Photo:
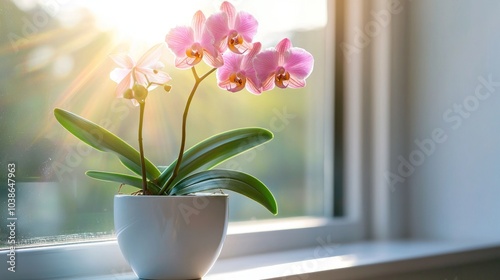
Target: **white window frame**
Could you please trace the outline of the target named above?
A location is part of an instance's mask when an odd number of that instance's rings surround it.
[[[359,241],[366,238],[367,228],[365,199],[361,186],[364,180],[358,175],[363,173],[364,165],[359,154],[365,144],[361,141],[363,132],[363,117],[359,94],[352,94],[345,102],[345,128],[344,143],[348,143],[345,158],[350,159],[343,162],[345,182],[344,198],[346,207],[344,217],[334,219],[332,214],[333,180],[333,122],[326,123],[324,128],[325,172],[325,212],[327,216],[323,218],[313,217],[302,217],[263,221],[230,223],[220,259],[225,259],[247,255],[289,250],[318,246],[323,242],[332,243],[343,243]],[[6,268],[0,270],[0,279],[36,279],[82,277],[95,275],[116,274],[130,272],[130,268],[121,255],[117,241],[96,241],[72,244],[16,249],[16,273],[10,273]],[[334,85],[333,78],[325,77],[326,91],[333,94],[326,94],[322,103],[325,114],[323,118],[333,120]],[[335,1],[328,1],[328,19],[327,33],[334,34]],[[327,65],[327,73],[334,73],[336,62],[332,59]],[[326,40],[326,45],[334,50],[334,35]],[[0,260],[8,259],[9,250],[0,251]]]

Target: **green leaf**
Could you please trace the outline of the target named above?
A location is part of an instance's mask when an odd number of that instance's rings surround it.
[[[143,178],[124,174],[98,171],[86,171],[86,175],[92,178],[104,181],[116,182],[121,184],[125,184],[142,189],[142,179]],[[148,181],[148,189],[151,194],[158,194],[160,190],[159,187]]]
[[[241,128],[224,132],[206,139],[185,151],[183,157],[177,178],[172,183],[170,186],[173,186],[185,177],[197,171],[208,170],[216,166],[224,161],[269,141],[273,138],[273,134],[268,130],[261,128]],[[172,174],[177,161],[176,159],[167,169],[163,171],[157,181],[159,186],[164,187],[167,181]]]
[[[278,208],[277,203],[273,195],[266,185],[256,178],[248,174],[242,172],[231,170],[209,170],[197,173],[185,178],[173,187],[171,191],[171,195],[183,195],[203,191],[224,189],[233,191],[242,194],[259,203],[275,215],[278,213]]]
[[[141,168],[140,153],[127,143],[117,136],[100,126],[82,117],[62,109],[56,108],[54,114],[59,123],[70,132],[85,143],[98,150],[115,154],[124,165],[136,174],[141,175]],[[153,180],[161,174],[157,167],[147,159],[145,159],[146,173],[148,179]]]

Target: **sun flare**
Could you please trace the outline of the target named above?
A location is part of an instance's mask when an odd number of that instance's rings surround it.
[[[189,5],[182,2],[175,2],[174,6],[171,1],[158,1],[148,0],[129,2],[123,4],[113,1],[92,1],[81,2],[82,7],[87,8],[92,13],[96,20],[98,27],[104,30],[110,30],[114,32],[118,40],[133,42],[142,42],[150,44],[163,41],[166,34],[169,29],[178,25],[189,24],[193,13],[197,10],[197,6],[193,3],[209,1],[190,1]]]
[[[218,11],[223,0],[162,1],[148,0],[120,2],[110,1],[89,0],[78,2],[78,6],[88,9],[96,19],[98,26],[104,30],[110,30],[114,31],[118,39],[131,42],[142,42],[150,45],[164,40],[166,34],[171,28],[181,25],[190,25],[194,13],[199,10],[203,11],[207,16]],[[304,29],[315,28],[326,25],[326,13],[318,13],[325,5],[325,0],[311,0],[306,2],[299,0],[279,0],[270,2],[266,0],[255,0],[251,1],[230,1],[239,9],[244,9],[253,14],[259,19],[259,32],[263,38],[268,34],[285,32],[299,28]]]

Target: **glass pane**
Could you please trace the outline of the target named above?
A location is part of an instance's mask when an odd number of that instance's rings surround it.
[[[0,5],[0,121],[0,157],[2,181],[6,183],[11,172],[15,178],[15,211],[10,217],[16,217],[16,238],[18,245],[33,245],[113,237],[113,196],[119,192],[129,193],[138,189],[92,180],[84,174],[88,169],[130,173],[115,157],[92,149],[71,135],[54,120],[53,109],[59,107],[83,116],[105,127],[137,148],[137,130],[139,111],[129,100],[115,98],[115,83],[110,80],[109,73],[116,67],[109,57],[112,53],[128,52],[137,58],[142,51],[163,40],[169,29],[178,25],[188,25],[195,10],[202,9],[207,15],[216,11],[222,1],[180,1],[173,6],[166,1],[128,1],[117,6],[115,1],[3,1]],[[326,53],[324,39],[326,22],[326,0],[294,1],[263,1],[234,1],[235,6],[254,15],[260,23],[257,38],[265,47],[274,46],[281,38],[289,37],[295,46],[307,49],[315,56],[315,69],[304,89],[274,90],[257,96],[245,91],[230,93],[217,87],[215,76],[211,76],[201,87],[194,98],[189,117],[187,147],[214,134],[239,127],[260,126],[272,130],[276,137],[272,142],[222,164],[224,168],[242,170],[257,177],[269,186],[278,199],[280,214],[275,217],[258,204],[237,194],[230,194],[230,221],[240,221],[308,215],[323,215],[323,103]],[[146,156],[156,164],[167,165],[174,160],[178,152],[182,111],[193,82],[191,72],[174,69],[173,55],[164,56],[165,69],[172,77],[172,91],[168,94],[158,88],[149,96],[145,115],[144,136]],[[9,188],[3,182],[0,191],[0,219],[5,222],[9,217]],[[6,247],[9,233],[3,227],[0,231],[0,246]],[[202,73],[209,68],[199,67],[198,72]],[[8,172],[8,165],[16,170]]]

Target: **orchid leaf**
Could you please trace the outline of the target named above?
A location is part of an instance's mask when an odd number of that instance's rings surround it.
[[[59,123],[76,137],[97,150],[110,153],[115,154],[124,165],[136,174],[141,175],[141,166],[140,153],[135,149],[119,137],[100,126],[82,117],[62,109],[56,108],[54,114]],[[148,179],[153,180],[161,174],[157,167],[147,159],[145,159],[146,174]]]
[[[104,181],[114,182],[128,185],[142,189],[142,178],[125,174],[97,171],[86,171],[86,175],[92,178]],[[148,191],[152,194],[158,194],[160,190],[159,187],[148,181]]]
[[[208,170],[229,159],[237,155],[247,151],[273,139],[273,134],[268,130],[261,128],[243,128],[224,132],[206,139],[200,142],[184,152],[183,158],[177,176],[170,185],[173,186],[185,177],[195,172],[199,171]],[[167,181],[172,174],[174,170],[177,160],[175,160],[168,168],[163,171],[157,181],[159,186],[164,187]],[[167,192],[172,188],[169,186]]]
[[[171,190],[171,195],[183,195],[197,192],[201,192],[211,190],[218,190],[223,189],[233,191],[241,194],[259,203],[275,215],[278,213],[278,208],[277,203],[273,195],[263,182],[252,176],[242,172],[231,170],[223,170],[217,169],[196,173],[179,181]]]

